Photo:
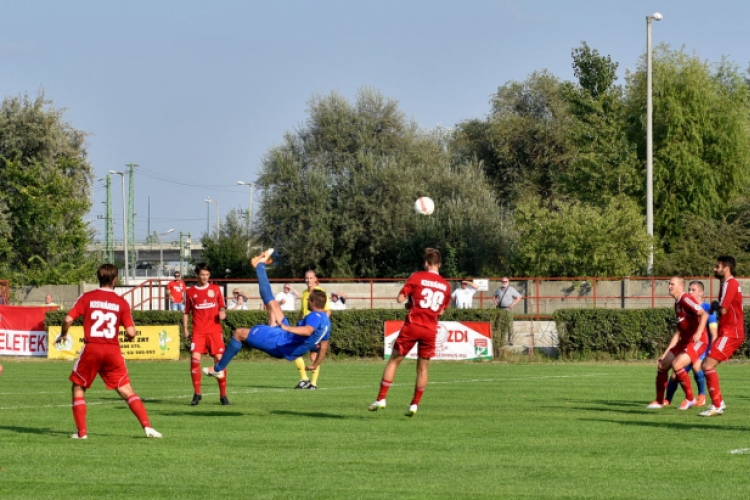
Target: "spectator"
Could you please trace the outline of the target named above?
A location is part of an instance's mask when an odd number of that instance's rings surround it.
[[[280,305],[282,311],[292,311],[296,310],[295,298],[300,298],[299,293],[289,284],[284,284],[283,291],[278,293],[275,297],[275,299]]]
[[[521,300],[522,296],[515,288],[509,285],[509,277],[501,277],[501,286],[494,292],[493,297],[497,308],[512,310],[515,305]]]
[[[55,303],[53,300],[53,296],[50,294],[46,294],[45,299],[45,304],[43,305],[50,307],[59,307],[59,304]]]
[[[227,309],[230,310],[248,310],[247,302],[249,298],[249,296],[237,288],[235,288],[232,293],[232,299],[228,300]]]
[[[330,302],[330,306],[331,310],[346,310],[346,301],[347,297],[344,293],[333,291],[335,292],[331,292]]]
[[[169,296],[170,306],[170,310],[177,311],[184,311],[185,306],[184,303],[185,292],[187,288],[185,282],[181,279],[181,275],[179,271],[174,273],[174,280],[169,282],[167,285]]]
[[[473,296],[476,292],[478,287],[474,283],[467,280],[463,280],[458,288],[452,293],[451,297],[455,304],[456,308],[461,309],[468,309],[472,307]]]

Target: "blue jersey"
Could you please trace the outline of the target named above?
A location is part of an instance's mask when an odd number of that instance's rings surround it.
[[[278,341],[278,348],[282,352],[283,357],[291,361],[307,353],[316,347],[320,342],[329,340],[331,327],[330,320],[324,311],[312,311],[296,324],[296,326],[309,326],[314,328],[314,332],[309,337],[298,335],[288,332],[283,332]]]
[[[704,301],[701,305],[705,312],[709,313],[709,319],[708,317],[707,325],[713,324],[717,324],[718,322],[717,317],[715,312],[713,313],[710,312],[710,304]],[[710,340],[710,335],[709,337],[709,342]]]

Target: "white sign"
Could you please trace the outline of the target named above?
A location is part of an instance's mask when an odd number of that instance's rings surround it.
[[[436,349],[435,356],[431,359],[440,360],[460,360],[481,359],[488,360],[493,358],[491,327],[490,322],[456,322],[444,321],[439,323],[436,339]],[[394,344],[403,325],[403,321],[386,321],[384,327],[384,359],[390,359]],[[407,358],[412,359],[417,359],[417,345],[408,353]]]

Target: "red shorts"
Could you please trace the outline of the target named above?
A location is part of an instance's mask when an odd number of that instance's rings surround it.
[[[217,333],[199,334],[193,334],[192,342],[190,348],[190,352],[193,353],[208,354],[212,356],[219,354],[223,354],[225,350],[225,345],[222,332],[215,332]]]
[[[97,374],[99,374],[104,382],[107,389],[117,389],[130,383],[129,376],[121,350],[119,345],[111,344],[104,344],[90,343],[83,346],[69,378],[71,382],[87,389],[90,388]]]
[[[725,361],[729,360],[735,351],[740,348],[744,341],[744,337],[740,338],[734,338],[725,336],[720,333],[716,340],[711,346],[708,356],[718,361]]]
[[[429,359],[434,357],[435,353],[436,337],[437,333],[436,330],[415,325],[414,324],[402,327],[393,347],[400,355],[405,356],[411,351],[415,344],[418,344],[418,358]]]
[[[692,342],[687,343],[679,343],[673,347],[670,351],[675,357],[684,352],[689,356],[693,364],[697,362],[701,357],[708,347],[707,343],[701,342],[696,343]]]

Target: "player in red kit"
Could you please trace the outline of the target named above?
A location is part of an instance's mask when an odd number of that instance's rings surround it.
[[[675,300],[675,309],[677,330],[658,362],[658,368],[656,382],[656,400],[646,407],[650,409],[658,409],[665,406],[664,396],[669,377],[669,368],[673,370],[676,377],[685,392],[686,398],[678,408],[680,410],[687,410],[696,404],[689,375],[685,368],[691,364],[697,363],[707,348],[708,344],[708,337],[707,324],[709,316],[700,303],[692,296],[684,291],[685,287],[684,279],[677,277],[672,277],[669,282],[669,293]]]
[[[118,336],[120,326],[124,327],[127,340],[135,339],[136,331],[128,302],[114,292],[118,271],[113,264],[103,264],[97,271],[100,288],[83,294],[65,317],[56,343],[60,343],[66,338],[70,327],[76,318],[83,316],[84,343],[69,379],[72,383],[72,409],[77,431],[71,437],[75,439],[87,439],[85,391],[90,387],[98,373],[108,389],[115,389],[126,402],[145,430],[146,437],[161,439],[162,435],[151,427],[145,407],[139,397],[132,389],[127,368],[120,348]]]
[[[715,268],[715,277],[719,279],[721,284],[719,300],[712,303],[712,311],[716,312],[719,317],[718,336],[712,345],[704,362],[703,366],[709,393],[712,403],[707,410],[699,413],[700,416],[709,417],[723,414],[726,406],[721,393],[718,375],[715,370],[718,364],[731,358],[734,352],[742,345],[745,336],[744,323],[743,300],[739,283],[734,277],[736,261],[732,256],[719,256]]]
[[[201,380],[202,376],[201,363],[201,354],[208,354],[212,356],[216,364],[220,361],[225,350],[221,321],[226,318],[225,311],[226,307],[220,287],[209,283],[211,273],[207,264],[201,263],[194,268],[198,283],[186,291],[186,306],[183,317],[183,330],[186,338],[190,339],[190,332],[188,328],[188,316],[192,314],[192,338],[190,346],[191,356],[191,376],[194,389],[194,395],[190,405],[198,405],[202,398],[201,391]],[[217,379],[220,392],[220,401],[222,405],[230,405],[226,392],[226,373],[223,378]]]
[[[417,375],[414,395],[406,414],[410,417],[416,414],[421,398],[427,385],[429,361],[434,356],[438,322],[438,318],[449,304],[451,288],[447,281],[440,276],[438,272],[441,265],[441,256],[438,250],[428,247],[424,252],[424,270],[411,275],[398,295],[397,302],[402,303],[408,300],[406,305],[408,312],[402,328],[393,346],[393,353],[384,371],[377,399],[368,408],[371,412],[386,408],[386,395],[394,379],[398,367],[415,345],[418,345]]]

